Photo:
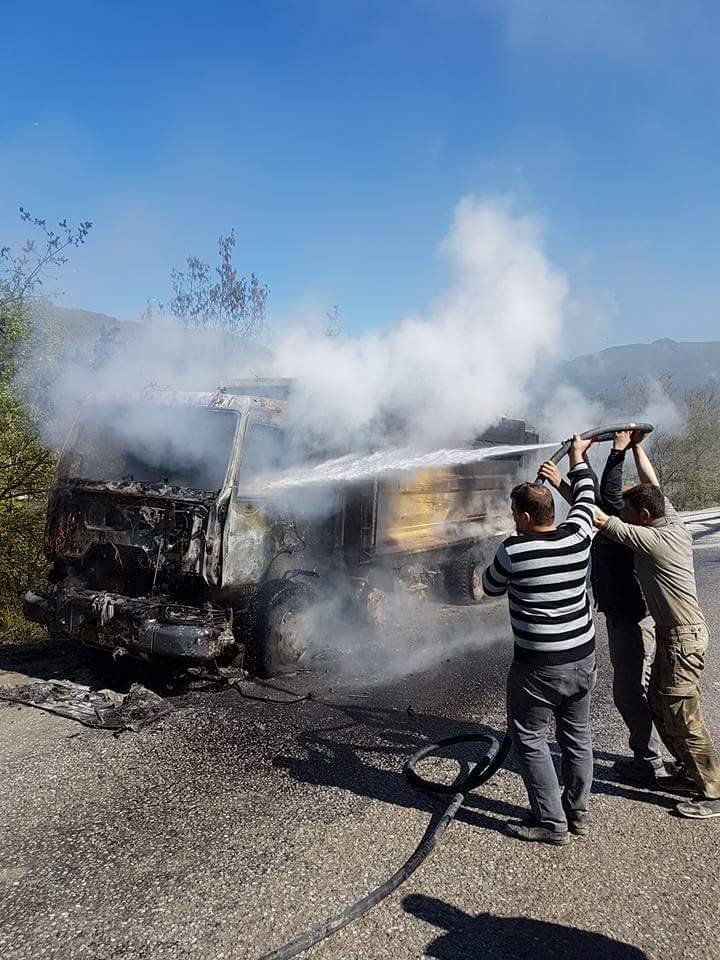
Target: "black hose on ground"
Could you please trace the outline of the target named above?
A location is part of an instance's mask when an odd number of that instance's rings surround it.
[[[510,748],[511,740],[507,733],[500,743],[496,738],[486,734],[472,734],[451,737],[426,745],[408,760],[403,769],[405,776],[415,785],[435,793],[452,794],[449,804],[438,819],[431,821],[422,839],[408,860],[387,880],[361,899],[350,905],[293,941],[263,956],[259,960],[287,960],[300,954],[368,911],[397,889],[420,865],[429,855],[437,845],[471,790],[488,781],[501,766]],[[452,784],[443,784],[428,780],[417,773],[416,769],[417,764],[445,747],[463,743],[484,743],[487,749],[467,775],[463,777],[459,775]]]
[[[299,696],[293,691],[269,681],[256,678],[250,682],[252,686],[258,686],[279,692],[287,696],[283,698],[264,696],[250,693],[243,689],[243,684],[247,685],[248,681],[242,680],[232,680],[228,683],[244,699],[277,705],[292,705],[307,701],[313,701],[317,699],[313,691]]]

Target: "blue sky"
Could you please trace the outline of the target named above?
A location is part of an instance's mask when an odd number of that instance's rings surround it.
[[[603,318],[574,342],[579,349],[666,337],[716,340],[720,335],[720,128],[720,6],[710,0],[434,0],[235,2],[37,0],[34,4],[4,0],[0,57],[0,233],[4,242],[22,238],[15,211],[21,203],[39,216],[95,221],[89,242],[55,284],[64,291],[63,303],[136,319],[147,297],[166,297],[169,270],[191,252],[212,260],[217,234],[236,226],[238,264],[267,281],[278,322],[298,311],[337,304],[352,333],[388,324],[423,306],[447,281],[437,248],[462,195],[512,195],[519,209],[542,216],[549,255],[569,275],[574,291]]]

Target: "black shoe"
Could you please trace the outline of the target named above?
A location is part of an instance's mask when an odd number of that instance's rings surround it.
[[[669,793],[684,795],[696,796],[698,789],[697,784],[681,770],[679,772],[665,776],[660,776],[655,779],[654,788]]]
[[[567,814],[568,824],[568,828],[570,832],[579,837],[584,837],[589,834],[590,826],[590,819],[588,813]]]
[[[683,765],[677,761],[672,760],[670,761],[666,761],[664,765],[668,775],[680,773],[686,773],[685,769]]]
[[[655,766],[648,761],[632,758],[619,758],[613,765],[613,769],[619,778],[625,782],[633,784],[653,786],[657,781],[657,777],[666,776],[672,772],[663,765]]]
[[[518,839],[531,842],[538,842],[553,845],[564,845],[569,843],[569,835],[567,830],[561,832],[557,832],[526,822],[518,823],[507,823],[506,828],[508,834]]]

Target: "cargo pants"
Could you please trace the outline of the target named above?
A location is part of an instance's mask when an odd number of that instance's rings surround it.
[[[700,795],[708,799],[720,798],[720,761],[704,721],[701,703],[700,680],[709,639],[707,627],[704,623],[671,628],[656,627],[656,654],[652,670],[648,692],[648,699],[658,732],[668,749],[698,787]]]
[[[655,653],[655,641],[653,620],[648,617],[640,621],[606,615],[610,659],[613,667],[613,700],[629,732],[629,746],[637,760],[646,762],[656,769],[663,766],[661,741],[654,727],[646,693]]]

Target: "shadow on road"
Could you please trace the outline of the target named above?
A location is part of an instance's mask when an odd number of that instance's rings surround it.
[[[620,779],[610,764],[620,758],[619,754],[595,750],[594,755],[595,761],[593,787],[593,795],[601,794],[611,796],[616,796],[629,800],[672,809],[681,797],[669,797],[665,794],[654,792],[650,789],[628,783]]]
[[[338,724],[300,730],[296,737],[297,755],[277,755],[273,761],[274,766],[287,770],[292,777],[306,783],[340,788],[356,795],[434,814],[444,807],[447,798],[424,791],[409,784],[402,773],[402,766],[409,757],[428,742],[459,734],[485,732],[502,739],[503,731],[425,713],[411,713],[389,707],[333,703],[328,705],[338,714]],[[458,820],[472,826],[504,833],[506,821],[525,817],[528,811],[525,807],[483,794],[482,789],[469,795],[457,815]],[[601,751],[596,754],[595,776],[592,793],[619,797],[633,802],[672,808],[678,799],[620,782],[609,764],[617,755]],[[472,744],[465,748],[453,748],[438,755],[454,759],[462,766],[474,761]],[[506,770],[518,774],[516,762],[512,752],[504,764]]]
[[[306,783],[338,787],[363,797],[432,813],[446,805],[447,797],[432,794],[410,785],[402,773],[402,766],[409,757],[428,742],[460,734],[485,732],[502,739],[502,731],[423,713],[415,713],[409,716],[407,712],[386,707],[332,704],[341,721],[337,726],[300,731],[296,738],[300,756],[277,756],[273,762],[275,766],[285,769],[295,778]],[[526,810],[513,804],[472,793],[456,818],[474,826],[503,832],[506,819],[525,816]],[[437,755],[455,760],[462,769],[474,762],[473,745],[452,748]]]
[[[183,688],[181,678],[173,674],[166,666],[128,658],[114,661],[109,653],[83,646],[76,641],[55,637],[42,640],[4,644],[0,644],[0,671],[17,672],[40,680],[63,679],[90,686],[94,689],[110,688],[119,692],[127,692],[134,682],[138,682],[162,695]]]
[[[439,899],[413,893],[402,901],[406,912],[438,928],[443,931],[425,947],[425,955],[443,960],[504,960],[574,960],[580,956],[585,960],[647,960],[646,953],[637,948],[597,933],[523,917],[499,917],[484,913],[473,916]]]

